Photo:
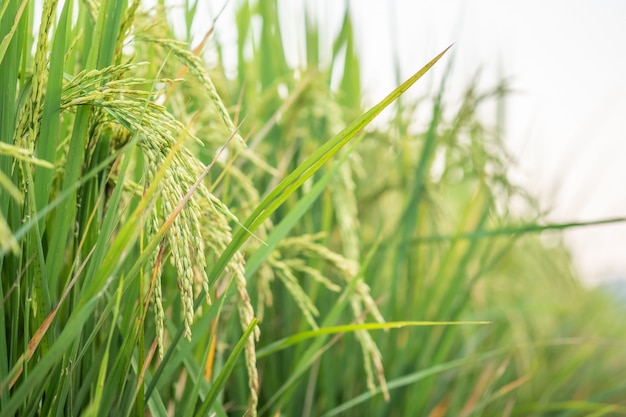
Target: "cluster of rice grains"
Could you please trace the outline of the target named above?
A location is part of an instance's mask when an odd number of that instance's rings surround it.
[[[107,127],[116,133],[115,146],[120,146],[130,140],[131,132],[138,136],[138,144],[145,159],[147,186],[154,181],[158,182],[158,196],[149,213],[147,224],[149,239],[153,239],[160,231],[164,233],[164,242],[153,251],[151,264],[154,268],[154,281],[153,298],[160,357],[164,352],[164,330],[165,314],[162,303],[161,270],[163,248],[165,241],[178,275],[178,286],[181,294],[184,336],[191,339],[191,328],[194,318],[194,296],[200,283],[210,304],[210,291],[206,268],[205,248],[219,257],[231,241],[232,235],[229,220],[238,220],[219,199],[209,191],[202,181],[197,181],[205,172],[205,167],[183,142],[189,138],[200,142],[163,106],[156,103],[158,96],[148,90],[156,81],[126,75],[138,71],[141,65],[123,64],[98,70],[84,71],[78,74],[65,86],[61,108],[67,110],[79,105],[90,105],[96,108],[99,128]],[[171,48],[176,56],[200,78],[214,106],[229,130],[235,132],[234,127],[211,81],[199,61],[182,52],[182,44],[165,42],[159,45]],[[242,327],[246,329],[255,315],[246,288],[243,256],[237,251],[226,267],[227,274],[234,279],[238,294],[238,309]],[[260,335],[257,327],[253,336],[247,341],[245,353],[251,388],[251,409],[255,410],[257,405],[258,381],[256,366],[255,341]],[[240,136],[235,135],[232,145],[235,149],[246,146]],[[168,84],[173,80],[157,80]]]
[[[191,224],[197,228],[188,236],[190,240],[182,239],[188,243],[188,248],[196,245],[196,259],[204,254],[203,242],[217,255],[222,254],[233,237],[228,221],[233,220],[237,222],[236,218],[221,201],[201,184],[186,208],[202,215],[191,219]],[[167,50],[185,65],[202,86],[214,106],[206,106],[218,114],[222,122],[234,137],[232,148],[243,154],[251,155],[245,151],[245,143],[238,133],[201,59],[186,48],[187,44],[167,39],[153,40],[145,39],[146,42],[152,42]],[[254,317],[254,311],[247,290],[243,255],[238,251],[231,258],[226,270],[234,280],[239,300],[237,304],[241,326],[245,330]],[[255,341],[260,337],[260,330],[256,326],[253,336],[247,339],[245,347],[245,356],[250,392],[250,408],[252,415],[256,415],[259,387],[256,357]],[[176,265],[183,268],[188,274],[184,281],[179,281],[185,315],[185,333],[188,338],[191,334],[189,328],[193,318],[193,270],[190,265]],[[202,167],[193,155],[186,150],[185,161],[177,169],[180,175],[196,175],[190,178],[192,186]],[[209,302],[208,280],[204,271],[204,257],[201,262],[197,262],[203,285]],[[192,258],[180,253],[181,257],[174,255],[174,259],[188,260]],[[201,236],[200,244],[196,244],[194,236]],[[188,166],[196,161],[197,167]],[[188,300],[192,304],[185,304]]]

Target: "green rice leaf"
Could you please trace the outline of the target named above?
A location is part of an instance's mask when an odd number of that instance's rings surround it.
[[[399,322],[369,323],[346,325],[327,327],[298,333],[286,338],[276,341],[258,351],[257,354],[259,358],[270,355],[276,352],[308,339],[316,338],[322,335],[336,334],[340,334],[362,330],[397,329],[407,327],[436,326],[475,325],[481,325],[492,324],[488,321],[461,321],[457,322],[413,321],[403,321]]]

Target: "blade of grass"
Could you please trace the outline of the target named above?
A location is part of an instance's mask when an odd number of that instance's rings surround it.
[[[542,225],[535,223],[531,223],[518,226],[512,226],[489,230],[484,230],[462,233],[458,235],[436,235],[417,237],[410,242],[416,244],[428,244],[440,242],[451,241],[457,239],[466,239],[470,240],[491,238],[502,236],[515,236],[532,233],[539,233],[551,230],[563,230],[575,228],[620,223],[626,222],[626,218],[621,217],[612,218],[580,222],[575,222],[555,223],[546,225]]]
[[[105,347],[104,355],[100,364],[97,380],[96,391],[95,395],[91,403],[87,407],[87,415],[99,415],[108,414],[111,408],[107,407],[105,411],[101,409],[103,394],[111,390],[105,388],[105,383],[107,378],[109,358],[111,350],[112,341],[115,331],[115,326],[111,326]],[[119,281],[115,299],[115,305],[113,308],[113,322],[115,323],[119,315],[123,289],[124,285],[124,279],[122,276]]]
[[[6,53],[19,25],[21,20],[22,15],[28,3],[28,0],[23,0],[14,18],[13,24],[10,29],[8,33],[5,35],[0,43],[0,66],[5,58]],[[10,2],[8,1],[2,6],[2,12],[0,15],[0,19],[4,18],[4,13],[8,8]]]
[[[90,51],[86,69],[103,68],[111,64],[124,3],[116,0],[104,0],[101,4],[96,25],[95,36],[91,45],[85,45],[85,51]],[[46,267],[51,286],[56,288],[64,257],[57,255],[65,251],[69,237],[71,228],[74,223],[76,208],[76,193],[71,193],[57,212],[50,234],[51,238],[49,253],[54,254],[48,257]],[[93,109],[88,106],[81,106],[77,111],[72,133],[65,172],[63,179],[62,191],[73,188],[74,184],[79,180],[87,146],[87,142],[90,137],[88,128]]]
[[[234,348],[232,353],[229,355],[227,360],[219,374],[217,376],[207,396],[194,416],[201,417],[207,415],[218,395],[223,389],[227,379],[232,372],[241,353],[244,350],[247,339],[251,336],[259,320],[255,318],[250,323],[250,324]]]
[[[50,58],[50,65],[42,116],[40,136],[36,144],[37,150],[36,156],[42,160],[54,163],[59,133],[60,107],[63,77],[64,57],[68,27],[68,21],[72,2],[65,2],[55,30]],[[37,180],[34,185],[35,189],[36,212],[40,211],[48,202],[54,171],[37,166],[34,175]],[[42,218],[39,223],[39,228],[43,234],[45,223]]]
[[[456,322],[434,321],[397,321],[399,322],[371,323],[356,324],[325,327],[315,330],[300,332],[272,343],[259,350],[256,355],[260,358],[270,355],[288,347],[308,339],[316,338],[322,335],[353,332],[360,330],[397,329],[407,327],[438,326],[477,325],[492,324],[488,321],[460,321]]]

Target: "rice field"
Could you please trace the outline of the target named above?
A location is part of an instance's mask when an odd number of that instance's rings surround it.
[[[514,163],[505,150],[500,118],[510,86],[496,79],[488,90],[471,83],[460,97],[449,96],[451,49],[443,47],[379,103],[365,103],[360,81],[360,63],[348,10],[330,51],[321,51],[320,24],[311,15],[299,26],[305,64],[289,65],[276,0],[236,3],[236,43],[227,44],[211,28],[200,44],[190,44],[198,2],[184,2],[181,20],[170,19],[173,9],[161,1],[151,9],[138,0],[64,1],[4,0],[0,10],[0,416],[491,416],[626,416],[624,308],[604,292],[582,287],[558,232],[590,223],[547,223],[531,192],[510,182],[507,169]],[[226,56],[235,57],[235,72],[226,65]]]

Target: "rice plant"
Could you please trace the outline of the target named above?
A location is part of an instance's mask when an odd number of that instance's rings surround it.
[[[319,24],[309,15],[301,27],[306,61],[297,69],[287,64],[277,1],[241,2],[236,7],[237,45],[223,44],[211,28],[199,45],[191,45],[190,32],[198,2],[184,3],[184,21],[168,19],[172,6],[162,3],[149,10],[137,0],[103,0],[99,2],[6,0],[0,7],[0,342],[0,415],[34,415],[272,415],[620,415],[626,413],[623,403],[624,382],[614,370],[623,365],[624,326],[613,318],[619,309],[602,294],[581,288],[562,242],[547,248],[535,234],[584,224],[547,225],[529,194],[508,181],[500,127],[478,117],[484,105],[505,106],[506,82],[482,92],[473,83],[455,105],[445,90],[450,60],[448,49],[431,52],[434,58],[374,107],[362,102],[359,62],[348,9],[327,61],[320,58]],[[438,71],[443,82],[434,92],[417,81],[429,71]],[[225,49],[235,48],[236,74],[225,69]],[[370,122],[387,107],[393,114],[389,121],[371,128]],[[413,101],[402,94],[416,82],[423,98]],[[218,60],[206,62],[203,51],[213,49]],[[521,214],[510,210],[512,200],[525,207]]]

